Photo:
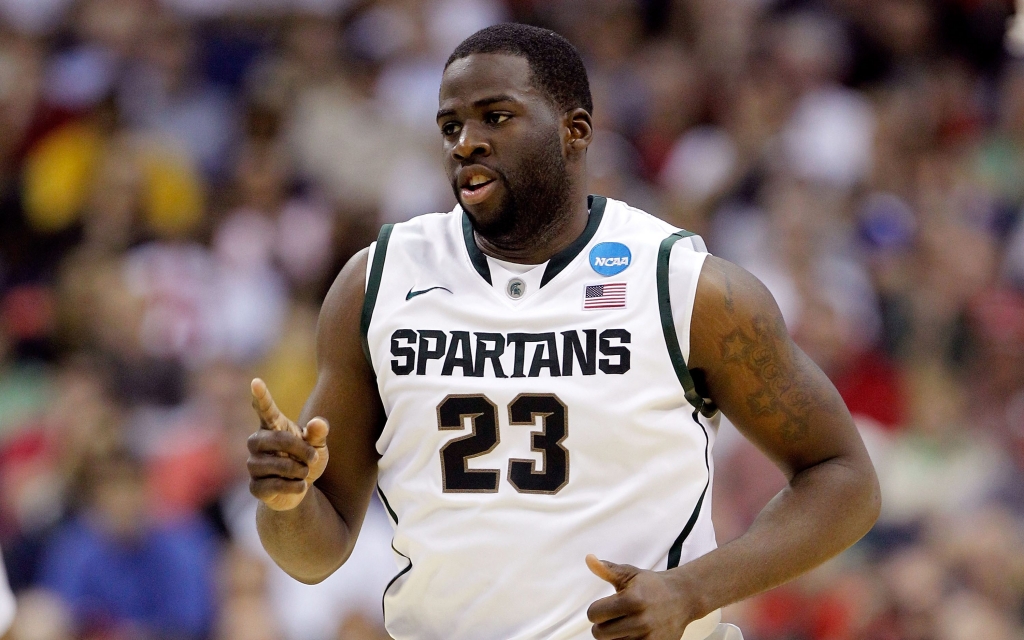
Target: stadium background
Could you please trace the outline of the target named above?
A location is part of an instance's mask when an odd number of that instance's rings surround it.
[[[592,77],[597,132],[590,156],[592,191],[616,197],[704,235],[712,252],[741,264],[763,279],[777,297],[795,339],[835,381],[858,421],[879,471],[884,497],[883,517],[865,540],[835,561],[788,586],[726,610],[751,640],[1007,640],[1021,638],[1024,595],[1024,66],[1004,46],[1009,0],[433,0],[0,0],[0,541],[22,609],[11,637],[19,640],[122,639],[308,640],[381,638],[379,593],[396,569],[388,551],[389,527],[378,507],[370,513],[354,561],[318,588],[298,585],[270,565],[255,536],[244,468],[246,436],[255,426],[246,389],[253,373],[264,375],[286,413],[295,417],[314,379],[313,332],[319,300],[342,263],[373,238],[380,224],[453,205],[441,168],[433,115],[442,63],[463,36],[508,18],[557,28],[581,49]],[[770,464],[726,426],[718,443],[714,509],[720,543],[739,535],[783,481]]]

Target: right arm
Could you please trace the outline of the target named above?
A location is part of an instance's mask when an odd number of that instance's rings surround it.
[[[368,250],[362,250],[347,263],[323,302],[317,329],[318,381],[302,412],[298,424],[307,426],[302,430],[280,414],[261,381],[253,381],[254,404],[261,419],[261,428],[249,438],[250,491],[261,500],[257,514],[257,528],[264,548],[284,571],[299,581],[310,584],[324,580],[347,560],[354,546],[375,485],[378,459],[375,443],[386,419],[373,372],[363,353],[360,326]]]

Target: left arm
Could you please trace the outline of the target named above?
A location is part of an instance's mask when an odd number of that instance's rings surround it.
[[[654,572],[587,558],[592,571],[615,586],[617,593],[594,603],[588,612],[596,638],[644,638],[678,640],[688,624],[721,607],[777,586],[806,572],[848,548],[870,529],[879,514],[880,498],[876,476],[861,439],[840,396],[823,372],[791,341],[775,301],[762,283],[743,269],[710,255],[704,263],[694,303],[688,367],[702,372],[708,386],[704,393],[727,415],[732,423],[785,473],[789,484],[766,506],[745,535],[695,560],[670,571]]]

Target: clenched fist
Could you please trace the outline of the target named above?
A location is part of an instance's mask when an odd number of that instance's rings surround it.
[[[260,429],[248,438],[248,447],[250,454],[247,465],[250,476],[250,492],[273,510],[282,511],[295,508],[303,499],[310,485],[323,474],[328,461],[327,437],[330,428],[324,418],[316,417],[311,419],[303,429],[282,414],[274,402],[265,383],[259,377],[251,382],[253,406],[260,418]]]

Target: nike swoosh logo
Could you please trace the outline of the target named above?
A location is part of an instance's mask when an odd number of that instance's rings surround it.
[[[410,289],[406,296],[406,300],[409,300],[415,297],[426,293],[436,289],[440,289],[448,292],[453,293],[450,289],[442,286],[436,286],[426,289],[422,290],[414,291]]]

